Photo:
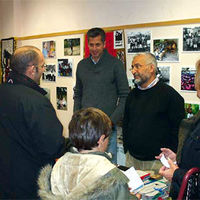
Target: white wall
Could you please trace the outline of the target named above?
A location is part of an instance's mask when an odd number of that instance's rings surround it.
[[[200,18],[200,4],[199,0],[194,0],[190,1],[186,0],[115,0],[0,0],[0,20],[2,21],[0,37],[4,38],[14,36],[19,37],[24,36],[65,31],[87,29],[96,26],[104,27],[151,22],[196,18]]]
[[[182,19],[200,18],[200,0],[194,0],[190,1],[186,0],[107,0],[0,0],[0,38],[27,36],[40,34],[87,29],[96,26],[105,27],[153,22],[177,20]],[[180,70],[184,65],[194,66],[195,62],[199,57],[198,53],[192,55],[188,54],[182,55],[181,62],[170,64],[172,70],[171,74],[172,86],[185,98],[186,102],[198,102],[198,100],[195,93],[186,93],[180,92]],[[72,88],[75,83],[75,75],[73,78],[65,81],[60,81],[55,84],[49,84],[41,83],[44,87],[48,86],[51,90],[52,100],[54,107],[56,107],[55,90],[55,86],[66,86],[69,90],[68,97],[70,106],[67,112],[57,111],[58,116],[64,126],[64,134],[67,135],[67,126],[72,114],[73,101],[72,97],[73,93]],[[170,33],[168,27],[162,27],[160,30],[159,27],[150,28],[153,33],[153,38],[175,37],[182,38],[180,28],[171,26]],[[19,45],[33,44],[41,48],[42,40],[44,39],[38,39],[34,40],[27,40],[18,42]],[[127,58],[127,69],[131,65],[132,55],[128,55]],[[46,40],[60,40],[67,37],[63,36],[58,38],[46,38]],[[83,58],[83,52],[82,52],[79,59]],[[75,74],[76,65],[73,69]],[[128,78],[132,75],[128,73]],[[77,65],[78,60],[76,60]]]

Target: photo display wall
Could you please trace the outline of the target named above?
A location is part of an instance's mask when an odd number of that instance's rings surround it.
[[[133,58],[137,53],[152,52],[155,56],[158,63],[158,72],[157,76],[165,82],[170,85],[181,94],[185,100],[186,117],[189,117],[195,114],[199,109],[199,103],[194,86],[195,68],[195,64],[198,59],[200,59],[200,24],[195,24],[193,25],[180,25],[153,27],[135,28],[134,29],[112,30],[106,32],[106,47],[109,53],[121,60],[124,65],[125,72],[126,71],[130,90],[134,88],[134,80],[130,70]],[[84,34],[78,34],[74,35],[70,35],[24,40],[19,40],[16,46],[31,45],[38,47],[43,53],[47,66],[45,71],[42,76],[40,83],[41,87],[47,91],[47,98],[49,98],[55,108],[57,115],[64,127],[64,135],[68,137],[68,132],[67,127],[73,113],[73,87],[75,86],[76,78],[76,70],[78,62],[85,57],[89,57],[89,50],[87,44],[87,36]]]

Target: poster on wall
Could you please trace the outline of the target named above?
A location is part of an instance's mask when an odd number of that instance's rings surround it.
[[[127,35],[127,53],[129,54],[143,52],[150,52],[151,36],[151,32],[149,31],[135,31],[131,30],[133,31],[128,31],[126,35]]]
[[[7,78],[11,70],[10,67],[10,63],[11,57],[14,52],[15,44],[14,38],[8,38],[6,39],[2,39],[1,42],[1,80],[0,82],[6,82],[7,80]]]
[[[194,80],[195,82],[195,77],[196,69],[193,67],[183,67],[181,71],[181,90],[188,91],[195,91],[195,85]]]
[[[48,58],[56,58],[56,45],[55,41],[46,41],[42,42],[42,52],[45,59]]]
[[[42,80],[48,82],[55,82],[56,80],[56,68],[55,64],[48,64],[47,63],[46,68],[42,75]]]
[[[170,83],[170,66],[158,66],[157,69],[157,77],[165,83],[169,85]]]
[[[186,103],[184,104],[185,112],[185,118],[189,118],[193,116],[198,113],[200,106],[199,108],[199,104],[190,103]]]
[[[177,62],[179,61],[178,46],[178,39],[156,39],[154,40],[153,41],[153,51],[157,61],[170,62]]]
[[[56,91],[57,103],[57,109],[60,110],[67,110],[67,87],[56,87]]]
[[[120,49],[124,48],[124,43],[123,30],[116,30],[118,31],[114,31],[114,48],[116,49]]]
[[[75,56],[80,55],[80,38],[74,38],[72,39],[65,39],[64,42],[64,56]]]
[[[192,28],[187,27],[183,28],[183,51],[195,52],[200,51],[200,27],[194,27]]]
[[[63,77],[72,77],[72,69],[73,63],[72,59],[58,59],[58,76]]]

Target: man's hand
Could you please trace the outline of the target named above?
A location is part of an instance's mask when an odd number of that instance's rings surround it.
[[[179,168],[176,164],[175,165],[171,159],[168,159],[168,162],[170,166],[170,168],[168,168],[164,166],[161,167],[159,171],[159,174],[163,176],[168,180],[171,181],[175,170]]]

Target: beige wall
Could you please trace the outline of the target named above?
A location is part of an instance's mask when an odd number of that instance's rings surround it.
[[[2,22],[0,33],[1,32],[0,36],[3,38],[14,36],[18,37],[46,33],[50,33],[75,30],[87,29],[94,26],[104,27],[122,25],[142,23],[172,20],[194,18],[200,18],[200,5],[199,0],[194,0],[190,1],[186,0],[115,0],[0,0],[0,19]]]

